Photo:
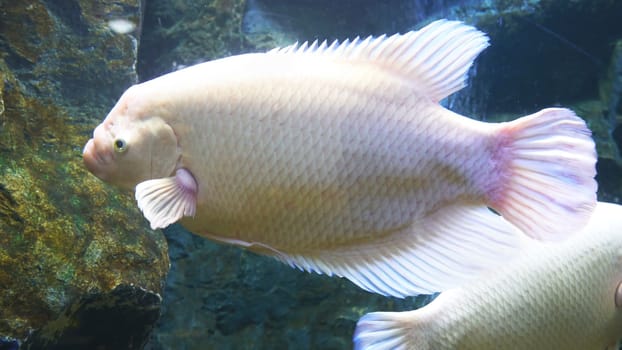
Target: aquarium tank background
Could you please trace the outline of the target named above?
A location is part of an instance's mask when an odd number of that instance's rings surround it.
[[[433,295],[396,299],[366,293],[345,280],[301,272],[276,261],[192,235],[177,225],[158,231],[150,230],[130,193],[107,186],[86,171],[82,164],[81,149],[93,130],[128,86],[197,63],[244,52],[263,51],[297,41],[350,38],[409,31],[439,18],[460,19],[490,35],[491,45],[476,61],[470,75],[468,87],[442,102],[458,113],[490,121],[508,120],[550,106],[568,106],[588,122],[598,146],[599,201],[622,202],[622,0],[534,0],[530,1],[322,0],[100,0],[0,0],[0,349],[349,349],[356,320],[369,311],[414,309],[433,299]]]

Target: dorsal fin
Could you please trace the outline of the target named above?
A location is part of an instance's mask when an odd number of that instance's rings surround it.
[[[349,60],[366,61],[380,65],[401,75],[408,77],[420,87],[435,103],[466,86],[466,75],[474,60],[479,53],[488,46],[488,39],[485,34],[472,27],[458,21],[438,20],[417,31],[413,31],[403,34],[396,34],[389,37],[383,35],[375,38],[370,36],[363,40],[357,37],[351,41],[347,40],[340,43],[336,40],[329,46],[325,41],[320,44],[316,41],[310,45],[306,42],[272,50],[267,54],[283,54],[320,55]]]

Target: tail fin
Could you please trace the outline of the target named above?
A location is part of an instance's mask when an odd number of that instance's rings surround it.
[[[568,109],[550,108],[499,126],[501,130],[498,143],[493,158],[501,177],[496,189],[489,191],[490,205],[529,236],[539,239],[554,240],[565,238],[567,234],[580,230],[587,222],[596,204],[596,196],[597,184],[594,178],[596,174],[595,164],[597,159],[594,142],[585,122]]]
[[[358,322],[355,331],[353,339],[355,350],[374,349],[374,350],[405,349],[417,349],[421,350],[428,349],[429,345],[425,338],[427,333],[416,329],[416,325],[413,321],[415,311],[408,311],[406,312],[375,312],[364,315]]]

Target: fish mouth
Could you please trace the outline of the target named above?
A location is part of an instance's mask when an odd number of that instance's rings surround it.
[[[88,154],[90,155],[94,146],[94,141],[92,138],[88,140],[83,149],[82,152],[83,157],[84,157]]]
[[[99,152],[94,139],[89,139],[85,145],[82,152],[83,162],[88,171],[100,179],[105,180],[106,176],[106,172],[104,170],[109,162],[107,161],[106,157],[102,155],[102,152]]]

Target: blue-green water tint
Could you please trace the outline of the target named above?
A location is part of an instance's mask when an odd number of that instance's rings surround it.
[[[121,230],[136,232],[118,241],[158,251],[157,239],[141,243],[148,226],[136,211],[118,209],[133,199],[113,194],[112,189],[92,189],[89,181],[75,185],[70,181],[92,176],[79,168],[80,149],[93,127],[103,118],[121,92],[136,80],[145,80],[186,65],[230,55],[286,45],[297,40],[336,39],[407,31],[439,17],[465,20],[489,34],[492,45],[477,60],[466,88],[443,102],[456,112],[492,122],[509,119],[550,106],[562,105],[571,108],[588,121],[598,145],[599,200],[622,201],[622,106],[620,99],[622,53],[616,49],[622,45],[622,2],[613,0],[473,1],[373,0],[201,0],[152,0],[143,8],[138,1],[72,1],[67,5],[47,1],[11,2],[0,0],[0,134],[0,232],[11,239],[0,240],[2,250],[27,254],[34,236],[25,228],[33,222],[33,208],[43,207],[44,219],[61,228],[70,226],[76,248],[68,255],[83,256],[82,264],[58,262],[28,267],[32,276],[39,277],[49,268],[49,286],[37,279],[51,303],[60,308],[79,293],[59,287],[80,277],[80,268],[112,270],[131,260],[146,271],[157,264],[135,249],[116,254],[105,266],[100,266],[109,249],[104,242],[83,240],[93,229],[95,221],[109,225],[107,235],[118,238]],[[164,286],[162,314],[146,347],[150,349],[349,349],[356,320],[364,313],[379,310],[408,310],[431,301],[425,296],[400,300],[365,293],[346,280],[301,272],[271,259],[195,237],[176,225],[164,230],[172,265]],[[17,309],[5,307],[0,309],[0,348],[11,348],[22,334],[13,330],[41,326],[58,315],[41,306],[26,314],[11,318]],[[106,23],[118,16],[141,24],[131,33],[121,35],[105,29]],[[33,187],[33,174],[38,172],[48,187],[21,197],[19,189]],[[140,224],[114,221],[121,215],[140,218]],[[11,21],[5,16],[24,14],[28,5],[30,15],[22,21]],[[64,211],[76,218],[66,225],[56,219]],[[19,306],[35,303],[32,295],[18,298]],[[81,287],[99,289],[107,280]],[[45,42],[53,42],[53,50],[38,48]],[[3,289],[4,294],[29,292]],[[26,108],[29,101],[36,101],[36,108]],[[29,30],[11,26],[18,22]],[[56,250],[63,244],[52,242]],[[59,107],[52,111],[41,106]]]

